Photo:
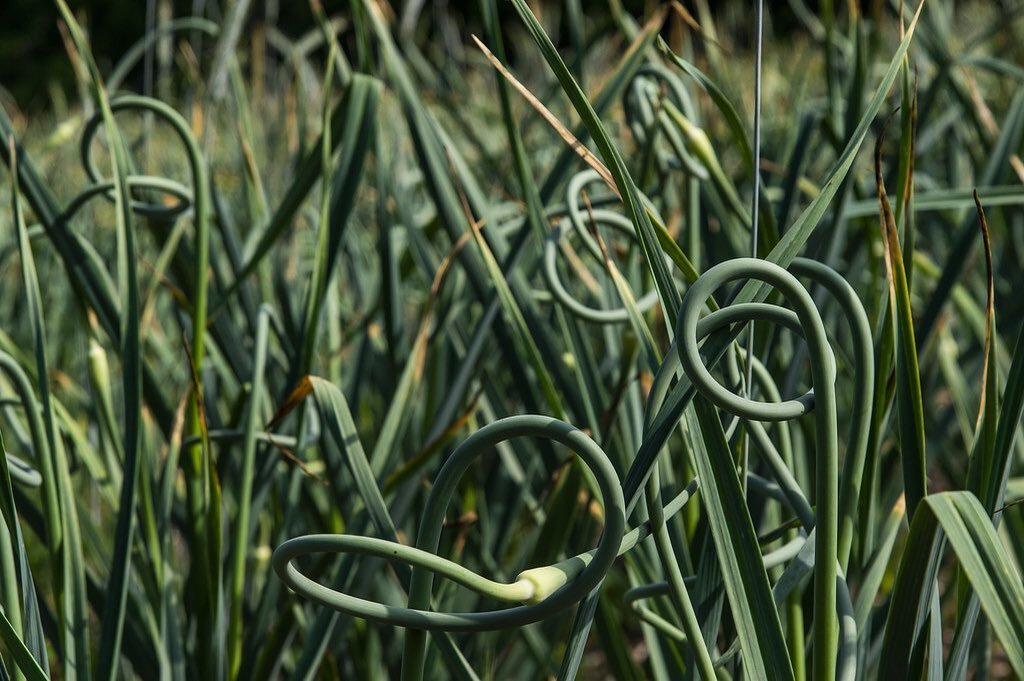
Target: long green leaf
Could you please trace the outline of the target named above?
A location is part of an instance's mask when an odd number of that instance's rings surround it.
[[[895,323],[895,345],[896,399],[904,483],[906,493],[908,517],[912,518],[917,505],[927,493],[927,458],[925,446],[924,409],[910,298],[908,275],[902,252],[894,214],[889,202],[882,179],[880,153],[882,139],[880,136],[875,152],[876,185],[879,199],[881,227],[883,231],[884,254],[889,282],[889,295]]]
[[[1024,675],[1024,640],[1020,637],[1024,628],[1024,585],[995,532],[990,518],[974,495],[966,492],[946,492],[930,495],[924,499],[913,521],[891,601],[879,667],[882,679],[917,678],[923,649],[927,642],[926,624],[930,616],[931,599],[946,539],[977,595],[987,618],[1002,644],[1011,667],[1018,676]]]
[[[20,638],[5,614],[0,611],[0,639],[8,649],[16,664],[16,668],[25,674],[30,681],[48,681],[48,677],[43,671],[36,660]]]
[[[718,553],[720,568],[744,658],[744,666],[751,678],[766,679],[793,679],[793,672],[778,612],[766,574],[756,536],[733,461],[733,457],[721,427],[718,414],[706,400],[699,398],[694,401],[695,410],[687,410],[686,419],[692,460],[701,483],[701,497]]]
[[[338,259],[340,247],[353,210],[365,160],[372,146],[381,87],[380,82],[359,73],[353,76],[337,110],[343,114],[344,125],[339,144],[342,154],[336,163],[331,160],[335,132],[332,128],[328,106],[333,59],[329,61],[325,83],[324,129],[322,135],[322,177],[324,182],[316,259],[306,299],[302,352],[298,375],[304,375],[312,369],[313,350],[316,345],[324,297]],[[327,184],[329,177],[332,181],[329,189]]]

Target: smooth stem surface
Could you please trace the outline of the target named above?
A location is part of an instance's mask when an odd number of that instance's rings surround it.
[[[834,359],[819,313],[808,293],[789,272],[770,262],[746,258],[739,258],[711,267],[688,291],[681,310],[677,332],[677,348],[686,374],[701,393],[720,408],[747,419],[774,421],[795,418],[806,412],[806,402],[793,400],[777,403],[756,402],[739,396],[720,385],[707,370],[699,353],[698,318],[705,301],[717,288],[730,281],[756,279],[766,282],[781,291],[796,311],[809,347],[813,380],[817,470],[815,495],[817,504],[816,522],[817,538],[815,546],[813,661],[814,679],[832,679],[835,670],[838,632],[835,614],[838,536],[838,446]]]

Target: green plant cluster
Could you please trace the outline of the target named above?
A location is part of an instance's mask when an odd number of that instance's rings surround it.
[[[369,679],[948,679],[1024,677],[1024,484],[1019,465],[1024,386],[1024,189],[1024,72],[1013,37],[1024,25],[1020,8],[947,2],[784,4],[789,28],[778,32],[768,3],[762,80],[737,37],[752,34],[743,7],[700,0],[631,12],[613,0],[591,16],[584,1],[478,0],[474,36],[420,4],[358,0],[336,15],[312,1],[311,30],[298,38],[246,20],[246,2],[229,3],[221,18],[169,18],[101,70],[73,8],[56,0],[82,99],[52,121],[27,123],[14,107],[0,107],[5,197],[0,220],[0,532],[0,679]],[[185,93],[160,100],[126,87],[144,58],[171,43]]]

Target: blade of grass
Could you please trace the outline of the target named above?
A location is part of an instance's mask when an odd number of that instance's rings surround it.
[[[718,552],[722,575],[744,656],[744,667],[752,678],[786,679],[794,677],[778,613],[763,565],[760,551],[730,450],[713,407],[702,397],[694,400],[695,409],[686,411],[687,427],[690,433],[691,457],[699,479],[705,482],[701,488],[701,498]]]
[[[471,214],[468,202],[463,194],[461,198],[466,219],[496,291],[507,319],[512,327],[530,362],[552,415],[561,420],[565,420],[565,413],[542,354],[538,347],[533,334],[527,325],[520,307],[507,282],[504,274],[489,246],[483,238],[479,222]]]
[[[226,647],[227,677],[236,680],[241,665],[243,612],[246,575],[246,563],[249,558],[249,544],[251,529],[252,489],[255,470],[256,435],[259,425],[259,406],[264,387],[264,375],[267,353],[270,308],[264,305],[259,311],[255,341],[255,352],[249,404],[246,411],[245,424],[245,440],[243,445],[241,481],[238,490],[238,510],[234,520],[236,524],[233,551],[233,559],[229,597],[230,603]]]
[[[999,484],[996,480],[1001,477],[1001,470],[995,470],[996,439],[999,415],[998,366],[993,348],[993,340],[996,334],[994,274],[990,233],[980,198],[975,191],[975,199],[983,241],[986,269],[985,338],[983,349],[982,382],[980,401],[975,426],[975,442],[971,453],[966,484],[966,489],[973,491],[983,502],[987,500],[987,492]]]
[[[5,535],[8,541],[6,547],[0,546],[0,550],[10,551],[0,559],[5,562],[2,574],[5,582],[3,609],[10,619],[12,628],[23,642],[35,662],[45,674],[49,674],[49,663],[44,636],[41,625],[34,581],[30,568],[15,504],[10,473],[6,465],[0,465],[0,513],[3,517]],[[0,435],[0,452],[6,452],[1,433]],[[16,673],[16,681],[21,680]],[[16,573],[11,575],[11,568]],[[10,565],[5,564],[9,559]]]
[[[927,633],[923,629],[930,613],[931,598],[944,545],[947,540],[971,585],[977,593],[985,614],[1003,646],[1008,662],[1017,675],[1024,674],[1024,646],[1019,633],[1024,630],[1024,589],[1018,572],[1013,568],[987,514],[975,496],[967,492],[945,492],[930,495],[923,500],[911,525],[910,533],[900,566],[889,610],[879,668],[883,678],[899,679],[915,677],[921,672],[910,665],[916,658],[919,664]]]
[[[0,638],[4,643],[14,660],[16,665],[15,669],[24,673],[27,679],[31,681],[48,681],[48,677],[39,666],[32,654],[21,640],[10,621],[4,613],[0,611]]]
[[[886,267],[888,273],[890,305],[894,312],[896,326],[895,343],[896,401],[900,435],[899,442],[907,504],[907,516],[911,519],[918,504],[927,494],[927,458],[925,446],[924,408],[910,300],[909,284],[894,216],[887,197],[881,174],[881,143],[883,138],[880,134],[875,150],[875,164],[876,186],[879,198],[880,221],[882,225]]]
[[[344,127],[338,145],[343,152],[335,165],[331,159],[334,146],[330,118],[330,84],[332,77],[334,60],[329,58],[324,84],[324,98],[321,171],[323,197],[321,202],[316,261],[307,293],[302,336],[302,349],[298,369],[299,375],[305,375],[311,370],[314,350],[316,346],[323,302],[339,256],[339,249],[355,205],[356,194],[362,178],[365,160],[372,146],[381,84],[368,76],[357,74],[353,76],[337,109],[343,112]]]

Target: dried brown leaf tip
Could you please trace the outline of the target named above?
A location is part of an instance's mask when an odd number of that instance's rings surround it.
[[[269,431],[273,429],[278,425],[300,404],[312,393],[313,387],[311,377],[307,375],[301,378],[299,382],[266,425],[265,428]]]
[[[985,312],[986,318],[982,385],[987,386],[992,374],[991,366],[993,357],[992,350],[992,336],[995,315],[994,306],[994,271],[989,229],[983,206],[976,188],[973,192],[973,197],[978,215],[983,242],[986,267],[986,290],[987,296]],[[976,423],[977,428],[980,424],[985,410],[987,390],[983,388]]]
[[[895,309],[895,292],[894,259],[899,251],[899,241],[893,211],[885,187],[882,172],[881,154],[885,133],[896,111],[892,111],[886,119],[880,132],[874,148],[874,163],[876,187],[879,203],[879,214],[882,232],[883,244],[883,254],[889,286],[889,301],[891,309]]]

